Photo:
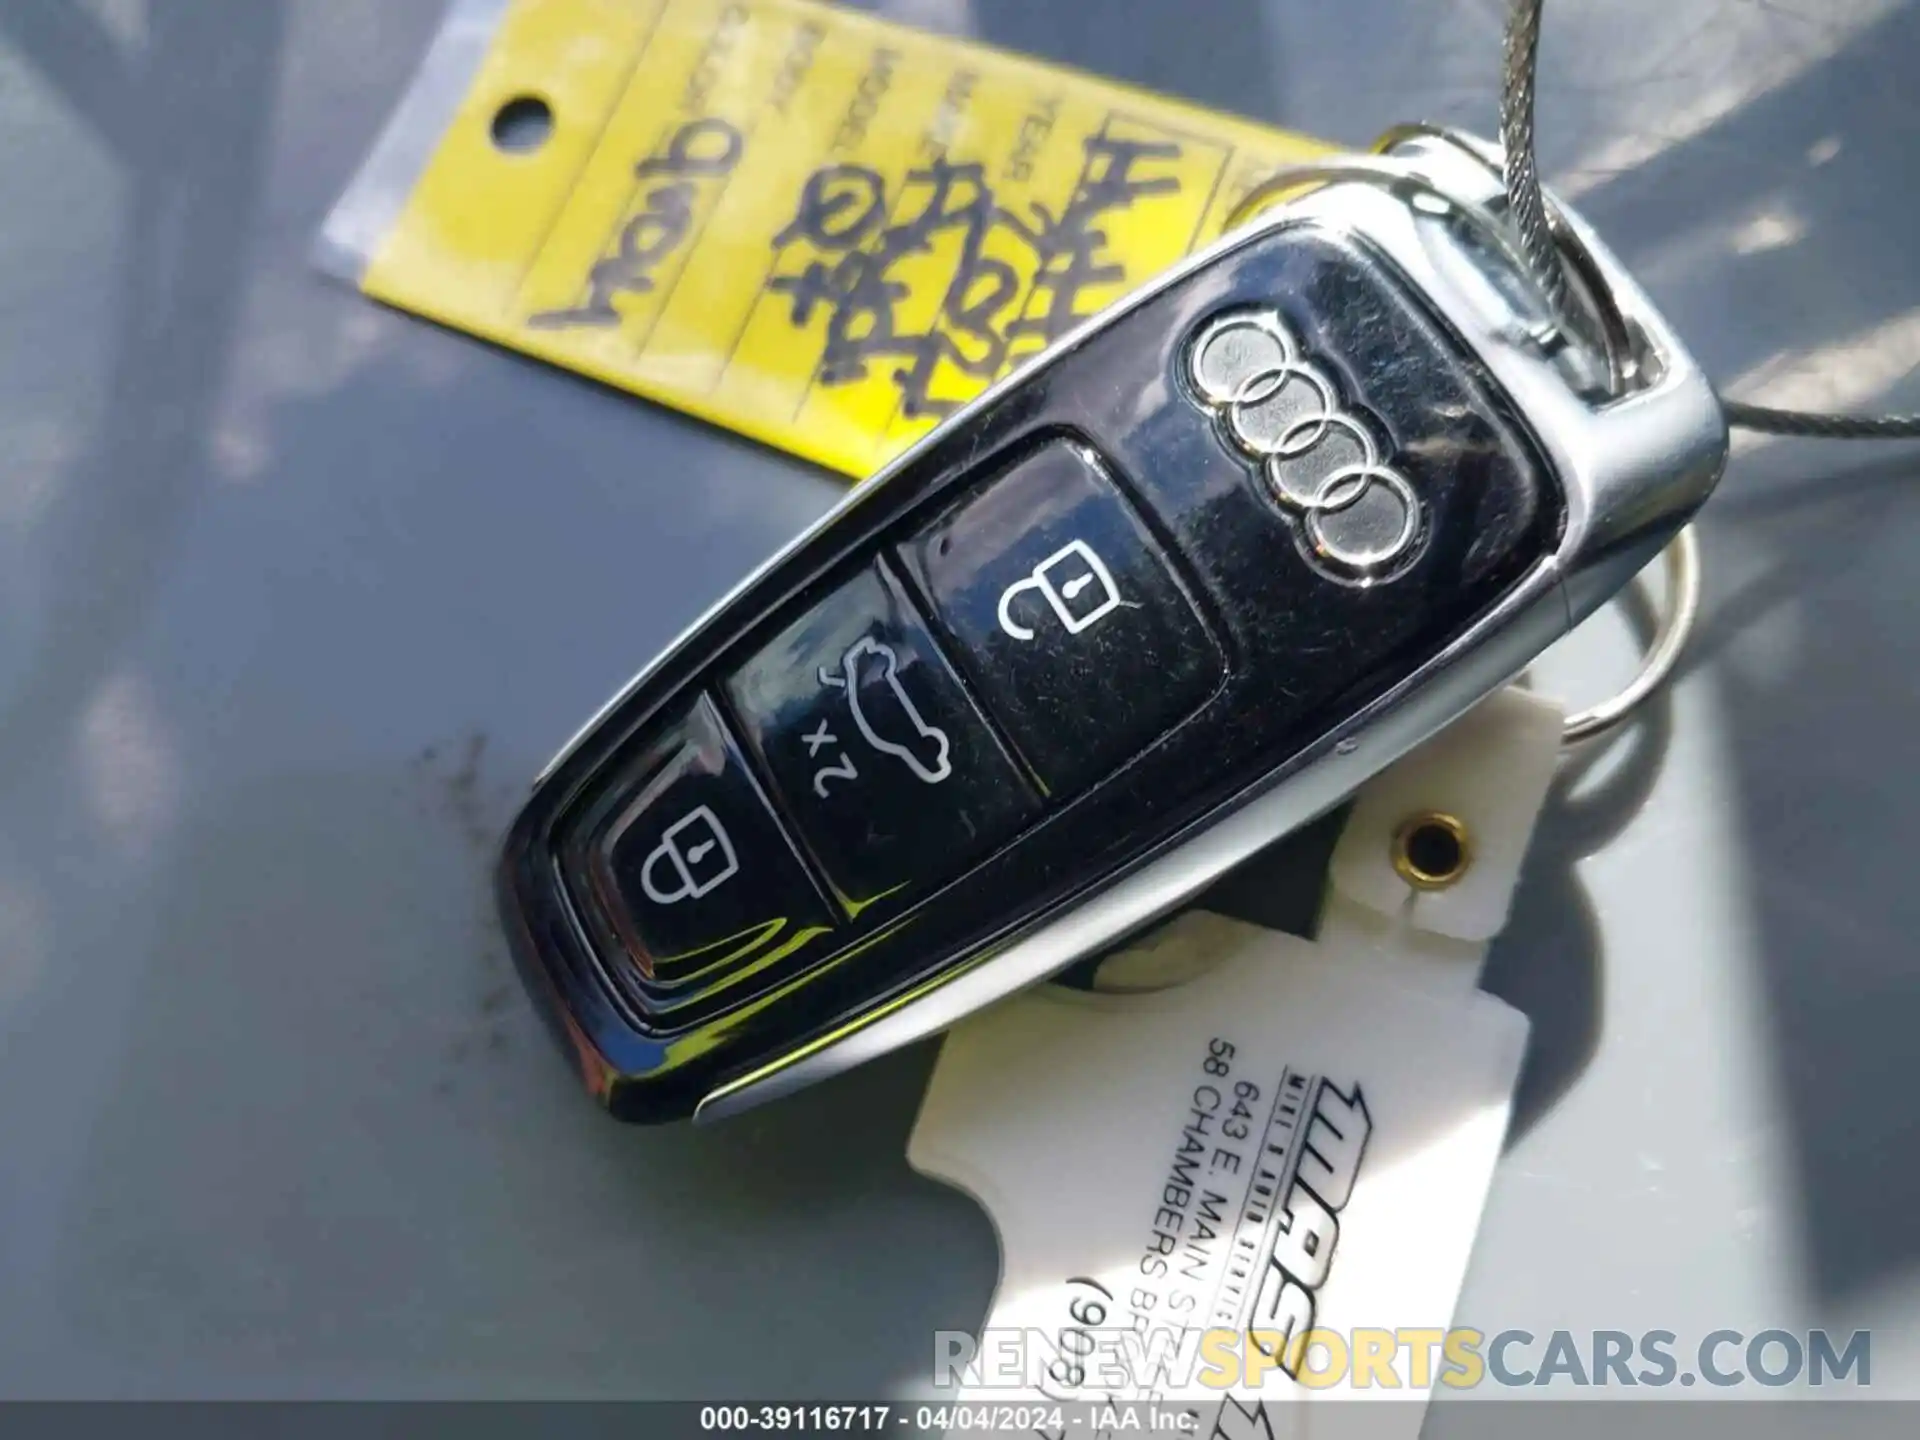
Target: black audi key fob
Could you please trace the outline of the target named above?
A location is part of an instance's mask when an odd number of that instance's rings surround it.
[[[1469,142],[1427,135],[1327,169],[1321,184],[1108,310],[943,424],[740,587],[634,681],[549,767],[508,837],[498,881],[504,917],[524,975],[606,1108],[632,1121],[727,1113],[923,1036],[1126,936],[1309,819],[1515,674],[1659,553],[1709,492],[1726,461],[1726,427],[1709,383],[1635,285],[1577,219],[1566,239],[1594,334],[1556,331],[1500,230],[1498,174]]]

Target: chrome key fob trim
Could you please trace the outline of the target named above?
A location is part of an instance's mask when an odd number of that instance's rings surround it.
[[[1333,183],[1271,213],[1119,303],[954,416],[749,579],[626,689],[548,768],[509,837],[500,872],[501,907],[521,969],[605,1105],[630,1120],[723,1115],[907,1043],[1126,937],[1277,837],[1313,818],[1519,670],[1658,553],[1709,492],[1725,461],[1726,429],[1708,383],[1636,287],[1576,219],[1573,233],[1631,348],[1627,393],[1602,395],[1590,354],[1551,338],[1524,278],[1488,240],[1483,212],[1500,190],[1483,157],[1449,139],[1417,137],[1376,167],[1376,180]]]

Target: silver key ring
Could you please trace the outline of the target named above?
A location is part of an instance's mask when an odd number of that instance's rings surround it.
[[[1701,571],[1699,545],[1694,527],[1688,524],[1663,553],[1668,576],[1668,598],[1666,608],[1638,674],[1624,689],[1608,700],[1567,717],[1563,731],[1563,746],[1571,746],[1604,736],[1615,730],[1669,678],[1697,621],[1701,595]]]

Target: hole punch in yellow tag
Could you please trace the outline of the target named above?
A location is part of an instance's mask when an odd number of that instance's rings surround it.
[[[639,394],[858,478],[874,471],[983,388],[1102,308],[1218,234],[1241,200],[1273,170],[1326,152],[1324,144],[1049,64],[806,0],[459,0],[396,117],[325,229],[319,261],[375,298]]]

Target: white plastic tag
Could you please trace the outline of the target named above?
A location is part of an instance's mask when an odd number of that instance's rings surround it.
[[[911,1164],[976,1196],[999,1230],[1003,1268],[991,1315],[977,1337],[937,1337],[934,1380],[960,1409],[1023,1404],[1044,1432],[1070,1407],[1072,1434],[1116,1433],[1140,1425],[1138,1402],[1154,1402],[1162,1428],[1201,1434],[1310,1434],[1313,1398],[1426,1398],[1444,1368],[1446,1334],[1507,1122],[1528,1028],[1524,1016],[1472,987],[1487,940],[1503,922],[1524,850],[1547,790],[1559,736],[1559,711],[1546,701],[1509,691],[1379,778],[1359,800],[1335,857],[1320,937],[1312,942],[1199,912],[1184,915],[1100,969],[1097,994],[1043,986],[969,1019],[948,1035],[908,1148]],[[1472,866],[1453,893],[1419,893],[1394,870],[1390,847],[1404,817],[1444,808],[1472,839]],[[1382,1421],[1416,1435],[1425,1406],[1410,1403]]]

